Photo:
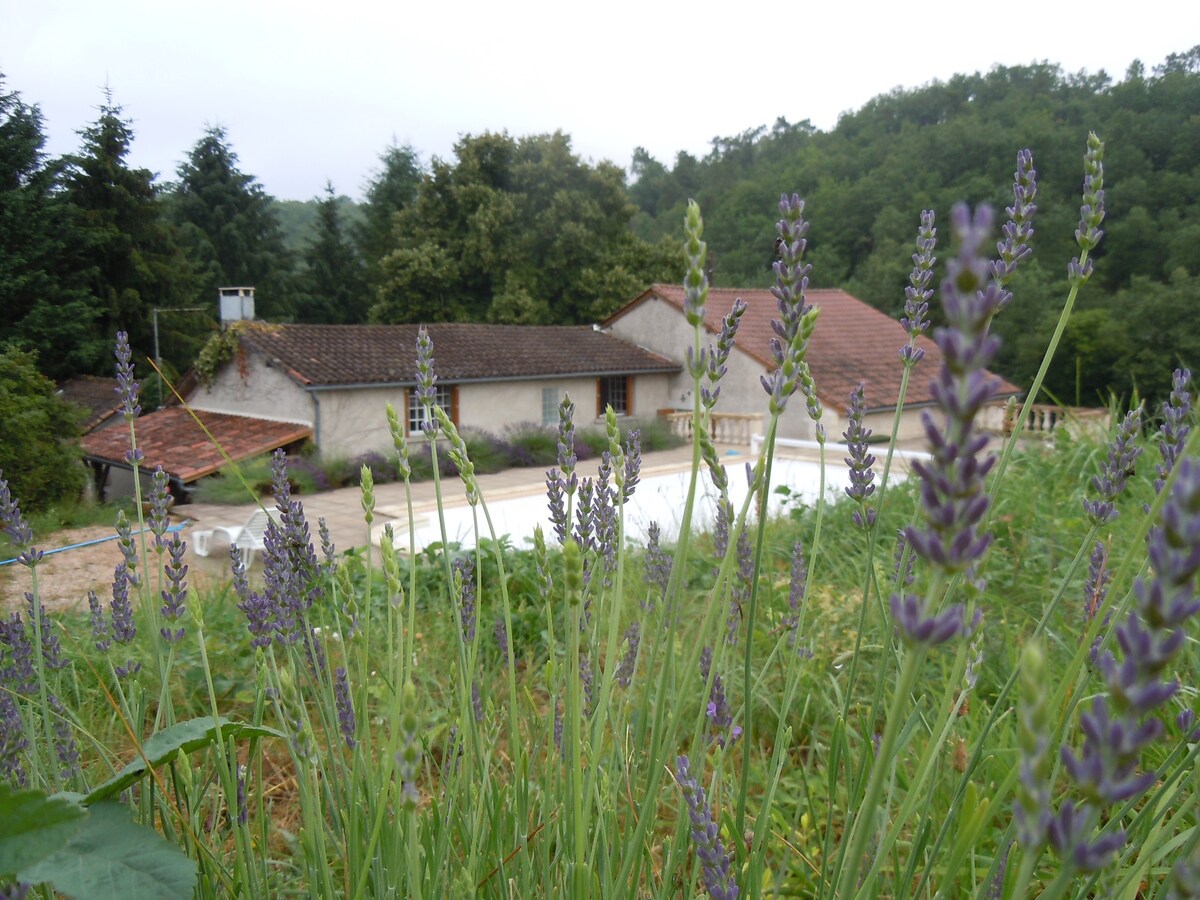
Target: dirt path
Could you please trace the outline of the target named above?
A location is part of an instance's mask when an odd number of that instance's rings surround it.
[[[37,566],[38,590],[41,601],[48,610],[57,611],[84,610],[88,609],[87,594],[91,589],[106,605],[111,598],[114,567],[123,560],[116,539],[106,541],[45,556]],[[24,606],[24,593],[31,590],[30,571],[16,562],[0,567],[0,613]],[[40,537],[35,546],[47,550],[115,536],[114,528],[108,524],[63,530]],[[187,559],[190,569],[188,582],[194,587],[207,581],[226,577],[227,559],[196,559],[189,549]]]

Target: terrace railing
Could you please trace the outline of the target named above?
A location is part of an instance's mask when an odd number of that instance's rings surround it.
[[[1049,438],[1057,431],[1063,431],[1075,437],[1084,436],[1102,436],[1107,435],[1112,425],[1110,411],[1104,408],[1069,407],[1050,404],[1033,404],[1020,428],[1022,436],[1033,438]],[[987,407],[981,413],[982,426],[987,430],[1004,435],[1010,435],[1018,424],[1009,418],[1019,414],[1019,407],[1010,412],[1005,404],[996,403]]]
[[[752,437],[763,432],[763,415],[759,413],[714,412],[710,419],[710,436],[714,443],[741,446],[750,446]],[[669,424],[673,433],[687,440],[692,440],[692,412],[669,410],[659,413]]]

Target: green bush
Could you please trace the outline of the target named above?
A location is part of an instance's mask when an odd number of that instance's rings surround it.
[[[42,510],[61,501],[75,501],[85,485],[85,472],[80,461],[79,433],[80,417],[78,411],[56,395],[54,384],[38,371],[34,354],[10,347],[0,353],[0,471],[27,512]]]

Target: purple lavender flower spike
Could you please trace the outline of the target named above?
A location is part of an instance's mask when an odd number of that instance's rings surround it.
[[[356,719],[350,689],[347,672],[344,667],[339,666],[334,671],[334,685],[335,703],[338,719],[339,729],[348,749],[353,750],[357,746],[356,736]]]
[[[575,476],[575,470],[578,459],[575,450],[575,430],[573,420],[575,405],[567,394],[560,401],[559,412],[558,440],[557,449],[558,455],[557,459],[558,465],[564,476],[566,488],[568,495],[572,494],[576,483]]]
[[[623,500],[627,502],[631,499],[640,480],[641,458],[641,442],[640,429],[632,429],[627,434],[624,457]]]
[[[1091,484],[1099,496],[1094,499],[1084,501],[1083,508],[1089,520],[1098,526],[1114,520],[1119,514],[1115,506],[1115,501],[1123,491],[1143,450],[1135,444],[1141,427],[1141,407],[1129,411],[1118,427],[1116,435],[1109,446],[1107,457],[1100,475],[1092,477]]]
[[[1036,195],[1036,172],[1033,168],[1032,152],[1027,149],[1018,152],[1013,189],[1014,205],[1005,209],[1009,219],[1003,227],[1003,239],[995,246],[1000,257],[992,263],[993,276],[1001,288],[998,310],[1008,305],[1013,295],[1003,288],[1015,272],[1019,263],[1033,253],[1030,244],[1034,231],[1031,221],[1038,208],[1033,202]]]
[[[130,584],[126,564],[120,562],[115,568],[112,589],[113,598],[111,604],[113,638],[118,644],[129,644],[136,638],[136,626],[133,620],[133,614],[129,598],[129,588]]]
[[[131,585],[136,586],[140,583],[136,574],[138,563],[138,557],[132,534],[132,526],[123,510],[119,510],[116,521],[115,528],[118,538],[117,543],[125,561],[126,569],[126,575]]]
[[[431,414],[431,407],[436,403],[437,393],[436,383],[437,377],[434,371],[433,343],[426,329],[423,325],[419,330],[417,342],[417,379],[416,398],[425,408],[425,416],[421,424],[422,431],[432,437],[436,436],[438,431],[437,419]]]
[[[28,610],[29,627],[32,633],[35,621],[41,636],[42,653],[44,666],[53,671],[64,669],[69,663],[62,650],[61,643],[53,623],[47,618],[44,605],[29,592],[25,592],[24,596]]]
[[[21,551],[18,558],[20,563],[31,569],[42,559],[42,552],[32,547],[33,532],[21,512],[17,499],[13,496],[9,485],[0,472],[0,530],[9,535],[13,542]]]
[[[93,640],[98,652],[106,653],[111,645],[108,622],[105,616],[102,605],[94,591],[89,590],[87,595]]]
[[[867,500],[875,491],[873,466],[876,459],[869,451],[868,441],[873,431],[863,425],[865,409],[865,384],[860,382],[850,394],[850,402],[847,412],[848,426],[843,435],[849,449],[849,457],[844,460],[849,468],[850,485],[845,489],[848,496],[857,502],[858,506],[853,515],[853,521],[860,528],[870,529],[875,523],[875,510],[867,504]]]
[[[900,323],[909,336],[909,341],[899,352],[905,366],[910,367],[922,360],[926,351],[916,345],[917,338],[929,328],[928,310],[933,291],[930,287],[936,258],[933,254],[936,243],[935,217],[933,210],[924,210],[921,215],[921,222],[916,241],[917,251],[912,257],[914,267],[909,278],[909,286],[905,288],[905,300],[904,313]]]
[[[615,674],[615,678],[620,686],[627,689],[630,685],[635,672],[640,642],[640,630],[637,622],[633,622],[628,627],[623,636],[626,649],[622,657]]]
[[[129,591],[131,580],[125,563],[121,562],[115,567],[112,591],[113,598],[111,602],[111,633],[115,642],[122,645],[129,645],[136,637],[136,627],[129,598]],[[119,677],[123,678],[138,673],[141,664],[128,659],[124,666],[116,666],[114,670]]]
[[[1079,225],[1074,235],[1081,251],[1080,258],[1073,258],[1068,265],[1068,276],[1071,287],[1079,287],[1089,279],[1093,271],[1093,261],[1088,255],[1100,242],[1103,232],[1099,227],[1105,217],[1102,162],[1104,145],[1094,133],[1089,133],[1084,161],[1085,175]]]
[[[797,657],[810,660],[813,656],[812,650],[800,642],[799,628],[801,605],[807,592],[807,567],[803,547],[799,542],[794,542],[792,551],[789,584],[789,612],[783,617],[782,624],[788,632],[789,646],[795,650]]]
[[[472,682],[471,689],[471,702],[473,718],[476,723],[481,723],[484,719],[484,708],[480,688],[477,680]]]
[[[177,533],[172,535],[172,540],[166,543],[169,559],[163,570],[169,586],[160,592],[163,603],[161,612],[167,625],[161,628],[160,632],[164,640],[169,643],[176,643],[183,639],[185,631],[182,627],[172,629],[172,625],[178,622],[184,615],[187,596],[186,577],[189,566],[182,561],[186,546]]]
[[[1173,374],[1172,391],[1167,401],[1162,404],[1163,423],[1160,429],[1160,438],[1159,447],[1162,463],[1156,467],[1157,478],[1154,483],[1155,493],[1160,493],[1184,447],[1191,430],[1187,422],[1192,410],[1191,396],[1188,389],[1192,380],[1190,369],[1176,369]]]
[[[23,767],[21,754],[29,748],[29,742],[25,735],[25,730],[15,698],[7,690],[0,690],[0,782],[7,782],[21,787],[26,784],[27,776]]]
[[[1084,591],[1084,624],[1085,628],[1093,620],[1104,603],[1107,595],[1107,587],[1110,575],[1107,565],[1108,559],[1108,548],[1100,541],[1096,541],[1089,562],[1089,570]],[[1096,666],[1104,633],[1109,623],[1111,614],[1107,612],[1102,627],[1093,642],[1089,656],[1089,666]]]
[[[271,604],[265,593],[250,591],[241,549],[235,545],[230,547],[231,566],[234,590],[239,598],[238,608],[247,616],[247,627],[251,635],[251,646],[260,649],[265,648],[271,644],[273,631],[272,620],[273,612]]]
[[[661,531],[657,521],[652,521],[647,530],[647,543],[644,567],[643,581],[648,586],[657,587],[661,593],[665,593],[669,580],[672,563],[670,554],[661,548]]]
[[[934,338],[943,354],[943,363],[930,388],[942,420],[941,427],[928,412],[921,417],[931,451],[931,461],[912,464],[921,479],[920,494],[925,527],[908,526],[904,536],[912,551],[948,575],[971,570],[991,544],[991,535],[978,533],[989,503],[983,483],[996,458],[978,458],[988,440],[975,426],[975,417],[991,394],[992,384],[983,372],[998,348],[998,340],[987,333],[987,326],[999,303],[1000,290],[983,255],[992,226],[991,209],[982,206],[974,215],[961,203],[952,211],[951,224],[959,248],[957,256],[949,261],[941,291],[948,327],[937,330]],[[919,598],[902,592],[891,597],[891,606],[902,635],[911,642],[934,644],[947,640],[967,628],[963,607],[955,606],[935,615]]]
[[[28,696],[34,692],[37,686],[37,679],[34,661],[34,652],[20,613],[14,612],[6,619],[0,619],[0,647],[7,647],[7,654],[0,654],[0,661],[7,660],[0,670],[0,688],[8,689],[19,695]]]
[[[777,225],[777,253],[779,258],[774,265],[776,281],[771,291],[777,302],[780,317],[771,324],[776,337],[770,340],[771,353],[778,367],[770,375],[761,377],[761,382],[769,398],[769,410],[772,415],[782,414],[789,398],[799,386],[804,369],[803,362],[816,320],[816,310],[806,304],[805,295],[812,266],[802,263],[808,225],[803,218],[804,201],[794,194],[790,199],[784,194],[779,203],[781,218]]]
[[[707,892],[713,900],[735,900],[739,895],[739,890],[731,870],[732,854],[726,852],[720,840],[718,826],[713,820],[703,788],[697,779],[691,775],[688,757],[681,755],[676,760],[675,776],[687,803],[691,825],[691,835],[697,856],[701,862],[702,875]]]
[[[594,677],[590,657],[586,654],[581,654],[579,660],[579,675],[583,692],[584,701],[583,717],[589,720],[594,710]]]
[[[125,418],[131,421],[139,416],[141,412],[141,408],[139,404],[139,386],[134,377],[133,367],[131,361],[132,353],[128,340],[128,334],[122,331],[117,333],[116,338],[115,356],[117,361],[116,374],[118,385],[116,390],[121,401]]]
[[[476,587],[474,577],[474,561],[469,557],[458,557],[452,564],[459,602],[462,640],[466,644],[473,643],[476,633]]]
[[[509,656],[510,650],[507,631],[503,617],[497,617],[495,623],[493,631],[500,657],[502,667],[507,668],[509,663]]]
[[[150,509],[147,523],[147,527],[155,537],[156,546],[163,546],[163,537],[168,526],[168,517],[167,508],[170,497],[168,486],[169,477],[160,465],[156,467],[152,477],[152,484],[148,500]]]
[[[935,646],[959,636],[966,638],[973,634],[982,615],[977,609],[971,623],[965,623],[965,609],[962,604],[954,604],[938,614],[929,614],[920,598],[909,594],[901,596],[893,594],[890,601],[891,611],[900,633],[912,644]]]
[[[1114,852],[1124,845],[1126,838],[1125,831],[1119,830],[1104,835],[1090,842],[1084,838],[1093,831],[1096,816],[1094,810],[1087,804],[1076,805],[1068,799],[1057,814],[1051,818],[1048,828],[1049,844],[1079,872],[1094,872],[1104,867]]]
[[[1158,780],[1156,771],[1138,772],[1143,751],[1166,731],[1158,713],[1180,689],[1177,679],[1163,680],[1186,640],[1186,622],[1200,611],[1195,579],[1200,570],[1200,461],[1182,459],[1170,494],[1163,506],[1158,525],[1151,530],[1147,543],[1152,579],[1139,578],[1134,585],[1135,606],[1115,630],[1121,658],[1105,652],[1100,661],[1109,693],[1096,698],[1080,720],[1084,741],[1078,753],[1062,748],[1063,766],[1085,799],[1078,809],[1068,800],[1051,825],[1051,843],[1084,871],[1103,862],[1125,842],[1107,834],[1091,844],[1086,840],[1105,805],[1136,799]]]
[[[54,725],[55,735],[53,742],[61,773],[68,780],[80,771],[79,761],[80,755],[70,722],[68,711],[54,692],[48,695],[48,703],[54,715]]]
[[[318,517],[318,534],[320,539],[324,561],[323,567],[326,572],[333,572],[337,566],[337,560],[336,549],[331,537],[330,531],[327,523],[325,517]]]
[[[712,673],[713,652],[711,647],[706,646],[702,650],[698,664],[701,681],[707,682],[711,673],[712,683],[706,708],[706,715],[716,731],[710,736],[722,749],[735,742],[742,733],[742,728],[733,725],[733,714],[726,697],[722,678],[719,673]]]
[[[596,545],[593,533],[594,521],[593,501],[594,493],[594,483],[592,478],[585,478],[580,481],[578,488],[578,501],[576,509],[576,516],[575,539],[583,552],[595,549]]]
[[[1103,182],[1103,144],[1094,133],[1089,133],[1084,161],[1085,174],[1079,227],[1076,232],[1076,241],[1082,250],[1089,251],[1097,247],[1104,233],[1098,228],[1105,216]]]
[[[741,298],[736,298],[730,312],[722,320],[722,328],[715,348],[711,344],[708,349],[706,375],[708,384],[701,387],[702,406],[710,410],[715,407],[720,393],[719,382],[728,371],[727,363],[733,348],[740,321],[748,306]]]
[[[893,581],[904,586],[911,586],[915,579],[915,555],[909,551],[905,533],[903,529],[898,531],[894,552]],[[903,564],[904,571],[900,572]]]
[[[617,512],[615,504],[615,492],[610,482],[613,474],[611,456],[606,450],[602,455],[597,477],[593,486],[593,519],[599,556],[604,562],[604,580],[605,588],[611,586],[611,575],[615,570],[617,543]]]
[[[565,542],[568,528],[564,481],[557,470],[551,469],[546,472],[546,480],[549,514],[549,520],[553,526],[560,545]]]
[[[264,535],[264,586],[260,602],[264,608],[256,611],[256,616],[270,619],[277,640],[283,644],[295,644],[303,639],[307,642],[307,614],[320,592],[320,565],[311,540],[310,531],[301,503],[293,498],[287,473],[287,456],[281,451],[272,455],[272,487],[280,520],[270,522]]]

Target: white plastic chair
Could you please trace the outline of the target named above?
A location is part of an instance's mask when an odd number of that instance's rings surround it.
[[[199,556],[207,557],[219,543],[213,539],[222,535],[229,546],[237,546],[242,550],[244,564],[248,569],[252,564],[255,552],[264,549],[264,538],[269,522],[279,522],[280,514],[276,508],[265,510],[260,508],[255,511],[244,525],[219,526],[210,530],[194,532],[192,536],[194,552]]]

